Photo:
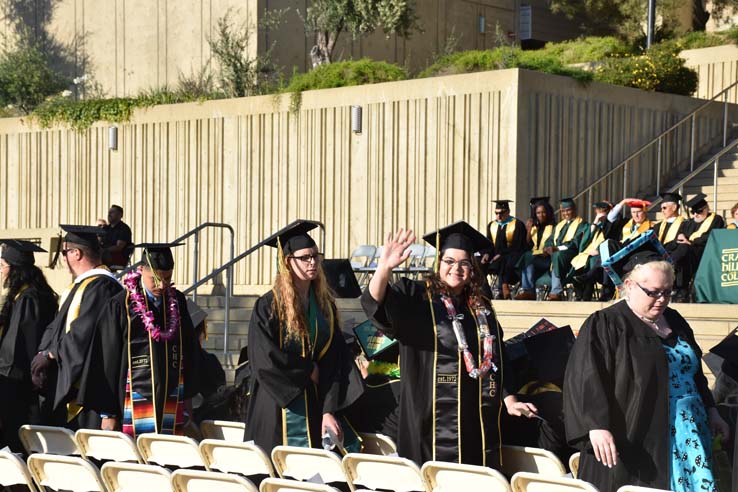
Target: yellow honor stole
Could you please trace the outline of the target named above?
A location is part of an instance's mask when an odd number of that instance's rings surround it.
[[[576,217],[570,224],[563,239],[560,244],[557,242],[561,232],[567,224],[566,220],[562,220],[557,224],[555,232],[554,243],[557,246],[562,245],[572,240],[577,231],[579,226],[582,222],[582,217]]]
[[[679,216],[670,224],[665,220],[661,222],[661,226],[659,232],[659,240],[662,244],[666,244],[675,240],[680,227],[684,219],[684,216]],[[667,228],[669,229],[668,233],[664,234]]]
[[[546,242],[553,232],[553,225],[550,224],[545,226],[541,236],[540,240],[538,240],[538,226],[533,226],[531,230],[531,238],[533,243],[532,254],[535,255],[541,255]]]
[[[512,243],[517,221],[511,216],[511,220],[502,227],[505,227],[505,232],[506,236],[507,246],[510,247]],[[492,221],[490,224],[490,229],[491,241],[497,248],[497,244],[495,242],[497,237],[497,233],[500,226],[497,221]]]
[[[651,229],[652,223],[647,219],[641,223],[636,230],[632,231],[633,224],[633,220],[631,218],[625,225],[622,230],[621,237],[621,242],[629,241],[634,239],[643,233]]]
[[[693,241],[709,231],[709,229],[715,217],[715,213],[711,213],[700,225],[700,226],[697,230],[689,236],[689,242]]]

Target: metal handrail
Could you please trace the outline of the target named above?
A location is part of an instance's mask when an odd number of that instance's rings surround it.
[[[249,248],[234,258],[232,254],[230,260],[195,282],[183,292],[186,295],[191,292],[196,292],[197,288],[215,277],[226,270],[229,282],[232,282],[232,267],[237,263],[265,245],[273,241],[278,235],[281,230],[291,227],[294,222],[284,228]],[[224,345],[223,354],[226,358],[228,354],[228,336],[230,316],[230,305],[231,289],[227,287],[224,302]],[[307,222],[318,226],[321,230],[321,244],[324,248],[326,233],[324,223],[318,221],[302,220],[300,222]]]
[[[666,192],[673,192],[678,191],[683,197],[683,191],[684,185],[699,175],[712,164],[714,169],[713,176],[713,205],[712,209],[714,213],[717,208],[717,198],[719,159],[726,154],[738,146],[738,138],[736,138],[713,156],[686,176],[670,187]],[[652,203],[648,210],[650,213],[659,204],[664,200],[659,195]]]
[[[695,127],[697,114],[711,105],[722,96],[723,112],[723,123],[722,128],[723,136],[722,145],[727,146],[728,92],[738,86],[737,80],[703,103],[670,127],[632,153],[612,169],[595,180],[573,196],[574,201],[588,193],[588,209],[590,214],[593,202],[592,192],[595,187],[617,172],[622,170],[624,174],[623,185],[623,194],[627,197],[627,179],[628,163],[658,143],[657,156],[656,187],[656,195],[660,193],[660,188],[662,143],[664,138],[683,124],[691,120],[690,155],[690,172],[694,171],[695,147]]]

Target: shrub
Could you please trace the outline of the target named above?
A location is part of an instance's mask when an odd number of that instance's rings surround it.
[[[595,70],[595,81],[637,88],[650,91],[654,91],[685,95],[691,95],[696,91],[698,84],[698,76],[695,71],[685,66],[685,60],[678,56],[678,51],[675,45],[670,43],[655,45],[649,50],[640,55],[608,58],[599,66]]]
[[[574,40],[555,43],[550,42],[546,44],[542,51],[558,58],[561,63],[565,65],[570,64],[600,61],[608,57],[615,56],[622,56],[628,54],[630,50],[626,44],[616,38],[611,36],[599,37],[590,36]]]

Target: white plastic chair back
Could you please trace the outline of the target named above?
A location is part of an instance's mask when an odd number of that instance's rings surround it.
[[[200,429],[203,439],[216,439],[234,442],[243,442],[245,428],[245,424],[241,422],[228,421],[222,420],[205,420],[200,423]]]
[[[573,454],[572,454],[569,459],[569,467],[571,471],[573,477],[576,478],[578,477],[578,473],[580,457],[580,453],[578,452]]]
[[[392,439],[385,435],[377,433],[359,433],[362,440],[363,449],[362,450],[363,453],[380,455],[389,456],[397,453],[397,449],[396,445]]]
[[[242,442],[238,443],[211,439],[206,439],[200,443],[200,452],[210,470],[231,473],[238,473],[244,475],[267,475],[274,478],[274,470],[269,457],[260,447],[254,444]]]
[[[25,462],[13,453],[4,451],[0,451],[0,488],[15,485],[25,485],[32,492],[37,492],[36,486],[29,471]]]
[[[272,461],[279,476],[283,478],[291,478],[302,481],[313,480],[318,474],[322,483],[339,482],[345,482],[351,485],[344,471],[341,460],[333,453],[325,450],[319,449],[285,446],[276,446],[271,453]]]
[[[23,425],[19,430],[19,437],[28,454],[38,453],[64,455],[68,456],[73,455],[82,455],[74,436],[74,433],[68,429],[60,427],[56,427],[36,425]]]
[[[93,458],[102,461],[130,462],[137,463],[145,463],[133,439],[128,435],[121,432],[87,429],[80,429],[74,435],[82,455],[87,458]]]
[[[663,489],[659,489],[644,487],[630,485],[626,485],[619,488],[617,492],[670,492],[669,490]]]
[[[338,490],[328,485],[322,484],[303,482],[292,480],[273,478],[267,478],[260,483],[260,492],[339,492]]]
[[[502,446],[502,451],[503,457],[501,470],[506,476],[511,476],[518,472],[529,472],[552,476],[562,476],[566,475],[566,469],[559,459],[552,452],[539,448],[516,446]]]
[[[375,258],[376,250],[376,246],[370,245],[360,245],[355,249],[351,252],[350,259],[351,264],[353,268],[360,267],[365,267]],[[360,257],[365,259],[363,261],[359,261]]]
[[[193,439],[183,436],[149,433],[138,436],[137,443],[140,452],[146,463],[167,466],[176,466],[180,468],[203,467],[207,469],[207,466],[200,453],[198,445]]]
[[[527,472],[519,472],[512,476],[511,483],[513,492],[599,492],[598,489],[591,484],[574,478],[550,476]]]
[[[158,466],[135,463],[124,463],[108,462],[103,465],[101,469],[101,474],[104,482],[107,488],[108,492],[172,492],[171,478],[171,474],[167,469]]]
[[[189,470],[176,470],[172,475],[172,485],[175,492],[258,492],[257,487],[250,481],[242,477],[224,473]]]
[[[396,492],[425,491],[426,487],[419,469],[415,463],[405,458],[354,453],[350,453],[343,457],[344,467],[349,478],[356,488],[382,489],[391,490]]]
[[[488,467],[433,461],[425,463],[421,469],[422,475],[431,492],[479,491],[492,492],[511,492],[510,482],[499,472]]]
[[[75,492],[105,492],[106,490],[97,468],[83,458],[79,457],[45,454],[38,453],[28,456],[28,467],[33,478],[40,490],[44,490],[43,487],[48,487],[55,490],[61,490]]]

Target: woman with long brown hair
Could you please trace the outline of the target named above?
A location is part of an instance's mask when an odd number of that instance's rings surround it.
[[[248,351],[252,374],[245,437],[269,452],[276,444],[319,448],[324,435],[341,442],[347,450],[358,450],[359,441],[339,412],[355,401],[363,391],[363,384],[341,331],[334,299],[322,268],[322,257],[308,232],[318,226],[312,222],[296,221],[277,233],[265,244],[277,248],[279,269],[272,290],[260,297],[255,304],[249,328]]]
[[[408,259],[410,246],[416,238],[411,231],[400,230],[387,238],[376,272],[362,296],[362,305],[366,314],[386,335],[399,341],[401,380],[400,411],[398,430],[398,454],[420,464],[432,460],[500,467],[500,419],[503,403],[511,416],[530,415],[538,411],[532,404],[517,401],[511,373],[506,370],[503,334],[490,303],[481,293],[484,277],[473,253],[491,248],[489,241],[466,222],[458,222],[425,236],[426,241],[438,249],[435,271],[421,282],[404,278],[390,286],[389,282],[393,269]]]

